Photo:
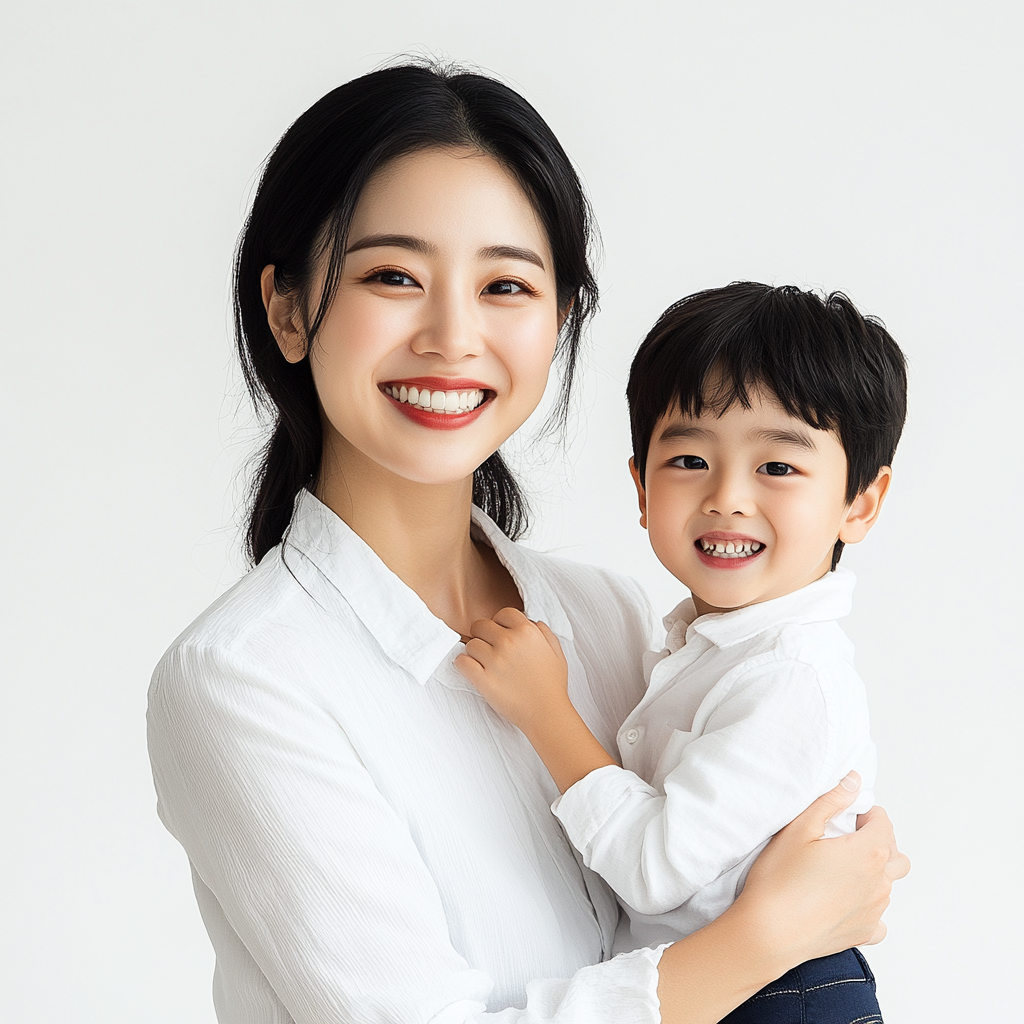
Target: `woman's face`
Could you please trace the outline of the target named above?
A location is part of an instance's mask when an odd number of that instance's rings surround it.
[[[340,284],[310,353],[312,373],[325,417],[325,473],[352,468],[363,457],[406,480],[423,483],[449,483],[464,480],[522,424],[542,398],[560,324],[552,256],[544,227],[520,186],[493,158],[474,151],[433,149],[397,158],[377,172],[364,188],[353,216]],[[287,358],[300,358],[304,351],[281,344]]]

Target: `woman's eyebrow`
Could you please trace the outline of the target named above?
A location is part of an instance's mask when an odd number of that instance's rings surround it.
[[[531,263],[544,270],[545,264],[541,257],[534,251],[526,248],[509,245],[494,245],[481,248],[477,254],[479,258],[492,260],[505,259],[519,260]]]
[[[399,234],[379,233],[365,236],[350,245],[346,249],[346,255],[364,249],[379,247],[386,247],[401,248],[425,255],[436,255],[437,247],[423,239],[413,236]]]

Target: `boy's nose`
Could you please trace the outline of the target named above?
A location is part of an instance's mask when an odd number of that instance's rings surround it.
[[[711,481],[712,485],[709,489],[702,504],[702,512],[707,515],[718,515],[729,516],[733,515],[746,516],[753,514],[753,503],[748,490],[743,485],[739,478],[724,474]]]

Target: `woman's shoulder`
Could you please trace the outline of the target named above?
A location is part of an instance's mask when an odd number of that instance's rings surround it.
[[[295,645],[281,642],[284,637],[292,639],[316,618],[317,603],[285,562],[282,547],[278,546],[209,606],[172,641],[155,668],[151,682],[151,697],[158,689],[190,691],[198,678],[203,680],[203,691],[213,680],[237,678],[261,672]]]

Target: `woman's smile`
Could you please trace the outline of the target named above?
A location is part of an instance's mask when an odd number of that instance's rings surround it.
[[[495,392],[479,381],[463,378],[417,377],[391,381],[380,386],[380,390],[403,414],[417,423],[435,429],[456,429],[475,421],[486,403],[494,398]]]

